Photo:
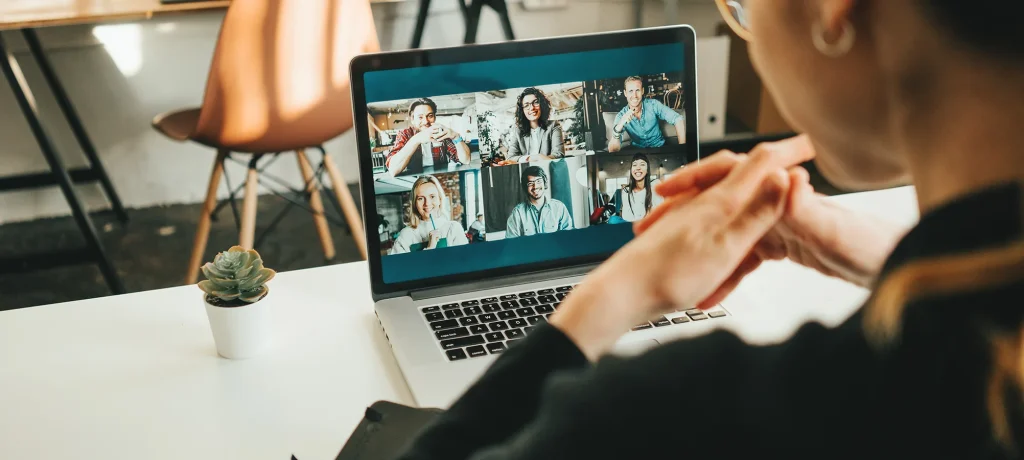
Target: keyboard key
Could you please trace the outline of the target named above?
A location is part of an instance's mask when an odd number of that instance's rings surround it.
[[[504,333],[508,339],[517,339],[521,338],[525,336],[521,329],[510,329]]]
[[[560,293],[564,292],[568,292],[572,290],[573,288],[573,286],[562,286],[564,287],[559,287],[555,288],[555,291]]]
[[[550,313],[554,311],[554,309],[551,305],[545,304],[543,304],[536,307],[537,314],[538,313]]]
[[[555,302],[552,304],[553,308],[558,309],[561,304],[561,302]]]
[[[523,339],[515,339],[511,340],[507,340],[506,343],[507,346],[510,347],[514,344],[521,341]]]
[[[452,361],[466,359],[467,357],[466,353],[461,349],[453,349],[451,350],[447,350],[446,353],[449,360]]]
[[[568,292],[560,292],[555,294],[556,299],[557,299],[560,301],[565,299],[565,298],[568,294]]]
[[[528,307],[522,308],[521,308],[515,311],[521,317],[525,317],[535,315],[536,313],[533,308]]]
[[[440,307],[438,306],[429,306],[431,307],[426,307],[421,310],[425,313],[428,313],[440,311]]]
[[[513,300],[509,301],[504,301],[500,304],[503,309],[508,310],[519,308],[519,304],[516,300]]]
[[[557,301],[558,299],[553,295],[542,295],[536,298],[541,303],[549,304]]]
[[[466,348],[466,350],[469,356],[472,357],[486,356],[487,354],[485,348],[481,345],[476,345],[478,346],[473,346]]]
[[[526,326],[528,327],[524,327],[523,330],[525,334],[530,334],[533,329],[534,331],[535,327],[531,326]]]
[[[668,319],[664,317],[661,317],[652,322],[655,327],[661,327],[668,326],[672,324]]]
[[[653,328],[651,327],[653,326],[649,323],[643,323],[641,324],[636,326],[631,329],[634,331]]]
[[[471,334],[483,334],[488,333],[489,330],[486,325],[482,324],[478,324],[470,327],[469,329]]]
[[[457,327],[459,326],[457,320],[451,319],[447,320],[432,322],[430,324],[431,328],[435,331]]]
[[[498,354],[505,350],[506,348],[504,344],[500,342],[495,343],[488,343],[486,346],[487,350],[492,354]]]
[[[444,312],[445,316],[450,319],[454,318],[458,318],[464,316],[461,310],[448,310]]]
[[[463,326],[469,326],[479,324],[479,322],[476,317],[472,316],[468,316],[463,318],[459,319],[460,324]]]
[[[486,297],[488,298],[481,299],[481,302],[485,304],[490,303],[496,303],[500,300],[496,297]]]
[[[457,338],[467,336],[469,335],[469,330],[464,327],[458,327],[458,328],[442,330],[442,331],[435,332],[437,339],[442,340]]]
[[[533,325],[544,320],[544,316],[532,316],[527,318],[527,322],[531,325]]]
[[[701,314],[693,315],[689,315],[690,318],[694,321],[696,321],[708,319],[708,316],[703,313],[699,313]]]
[[[463,307],[463,312],[467,315],[477,315],[481,313],[482,313],[482,311],[481,307],[477,306],[472,306],[464,308]]]
[[[528,297],[524,298],[521,298],[519,301],[520,305],[525,306],[531,306],[536,305],[539,303],[536,298]]]
[[[440,342],[443,349],[447,350],[469,346],[483,344],[484,342],[484,337],[477,335],[445,340]]]
[[[494,331],[500,331],[508,329],[508,324],[503,321],[496,321],[498,322],[493,322],[488,324],[491,330]]]
[[[532,297],[536,295],[536,293],[532,291],[525,291],[527,292],[522,292],[517,295],[521,298],[524,297]]]
[[[708,313],[708,316],[712,318],[716,318],[723,317],[727,315],[724,311],[713,311]]]
[[[550,318],[551,314],[552,313],[550,313],[542,315],[547,319],[548,318]]]
[[[513,328],[521,328],[527,326],[528,324],[526,320],[521,318],[515,318],[517,319],[513,319],[508,322],[509,326]]]
[[[503,295],[498,298],[502,301],[514,300],[518,297],[514,294],[507,294],[509,295]]]
[[[550,288],[548,289],[542,289],[537,291],[537,294],[540,295],[547,295],[552,294],[556,291],[555,290]]]
[[[480,300],[469,300],[467,301],[460,302],[463,307],[476,306],[480,304]]]
[[[449,310],[461,307],[458,303],[448,303],[450,304],[446,304],[442,305],[442,309],[445,310]]]
[[[699,309],[695,308],[691,309],[688,309],[684,312],[688,315],[694,315],[698,314],[703,313],[703,311]]]
[[[685,316],[681,316],[683,317],[679,317],[672,319],[672,323],[674,324],[678,324],[690,322],[690,321],[689,317]]]
[[[488,342],[490,342],[501,341],[505,339],[504,333],[500,332],[491,332],[484,335],[484,336]]]
[[[483,311],[491,313],[496,312],[501,310],[501,307],[496,303],[490,303],[483,305]]]
[[[445,319],[445,317],[443,313],[439,312],[433,312],[431,313],[426,313],[425,317],[427,321],[437,321]]]
[[[515,312],[509,310],[507,311],[502,311],[497,314],[498,318],[504,320],[516,318]]]
[[[483,314],[478,317],[481,322],[490,322],[497,321],[498,319],[496,315],[492,313],[485,313],[487,314]]]

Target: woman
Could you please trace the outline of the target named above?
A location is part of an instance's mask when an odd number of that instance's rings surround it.
[[[516,110],[514,135],[508,139],[508,151],[505,162],[512,163],[525,163],[533,161],[558,159],[564,157],[564,144],[563,135],[560,125],[556,122],[549,120],[551,109],[550,103],[542,91],[531,87],[524,90],[518,97]]]
[[[667,201],[634,227],[638,236],[580,283],[544,325],[504,353],[482,377],[412,444],[406,459],[649,458],[1018,458],[1024,447],[1024,333],[1024,256],[1021,184],[1024,180],[1024,133],[1018,126],[1024,111],[1024,33],[1006,3],[997,0],[752,0],[728,2],[748,20],[751,60],[791,126],[808,136],[760,147],[747,157],[722,152],[680,171],[657,188]],[[751,346],[726,331],[663,345],[631,359],[601,358],[631,326],[683,305],[713,306],[763,260],[783,257],[872,289],[871,298],[849,320],[834,328],[808,323],[778,346]],[[814,195],[805,172],[794,166],[812,158],[828,180],[844,188],[873,188],[910,181],[915,186],[922,218],[909,234]]]
[[[620,217],[627,222],[635,222],[646,216],[654,206],[661,204],[663,198],[652,190],[653,184],[650,175],[650,166],[648,158],[645,154],[637,153],[632,158],[628,183],[616,192],[615,198]]]
[[[444,196],[443,189],[438,179],[431,175],[422,175],[414,182],[412,188],[413,201],[410,206],[407,217],[408,225],[400,231],[389,254],[396,254],[469,244],[464,230],[459,222],[450,219],[451,214],[444,202]]]

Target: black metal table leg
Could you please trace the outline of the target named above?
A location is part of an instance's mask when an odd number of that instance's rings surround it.
[[[507,4],[505,0],[489,0],[491,6],[499,15],[506,40],[515,40]]]
[[[429,0],[420,0],[418,9],[417,16],[413,38],[411,46],[412,49],[416,49],[420,48],[422,39],[431,1]],[[463,0],[456,0],[460,2]]]
[[[22,29],[22,33],[32,55],[37,62],[41,71],[76,139],[88,160],[91,168],[108,198],[114,213],[121,222],[127,222],[128,216],[98,156],[94,145],[86,132],[76,111],[42,47],[35,30],[27,28]]]
[[[94,257],[110,290],[117,294],[126,292],[123,285],[104,249],[93,224],[81,203],[73,187],[71,179],[49,136],[42,125],[34,98],[17,62],[7,46],[2,36],[0,36],[0,69],[6,78],[42,152],[72,212],[74,219],[86,240],[87,247]]]

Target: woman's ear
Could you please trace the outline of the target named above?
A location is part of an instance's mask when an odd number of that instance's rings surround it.
[[[835,37],[841,34],[845,23],[852,23],[852,16],[854,9],[858,6],[859,0],[818,0],[819,9],[815,20],[821,24],[829,41]]]

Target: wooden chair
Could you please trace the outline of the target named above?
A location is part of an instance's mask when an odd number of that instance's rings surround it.
[[[233,0],[226,14],[217,42],[201,107],[178,110],[159,115],[153,121],[154,128],[173,140],[197,142],[215,149],[217,153],[196,235],[186,278],[187,285],[196,282],[207,244],[212,213],[217,205],[216,193],[224,171],[224,161],[232,154],[250,155],[240,222],[239,245],[250,249],[254,245],[260,158],[296,151],[298,165],[306,182],[305,190],[325,256],[328,260],[334,257],[334,248],[313,168],[305,154],[305,149],[319,146],[353,127],[348,67],[354,55],[380,50],[369,0]],[[362,219],[343,178],[329,155],[324,154],[322,166],[330,177],[334,193],[356,244],[365,260],[366,253]]]

